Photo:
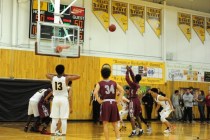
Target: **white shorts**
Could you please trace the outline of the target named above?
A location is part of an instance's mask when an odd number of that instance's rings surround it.
[[[52,103],[52,107],[50,116],[51,118],[55,118],[68,119],[69,117],[69,104],[68,97],[64,96],[54,96]]]
[[[120,120],[122,120],[124,116],[128,114],[128,110],[122,110],[119,112],[120,118]]]
[[[31,101],[30,99],[28,107],[28,115],[34,115],[34,117],[38,117],[39,115],[38,106],[38,102],[34,101]]]
[[[169,117],[169,116],[172,111],[171,109],[164,109],[159,113],[161,117],[161,118],[165,118]]]

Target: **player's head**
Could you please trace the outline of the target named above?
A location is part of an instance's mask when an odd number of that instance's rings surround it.
[[[125,93],[128,94],[129,94],[130,87],[129,86],[125,86]]]
[[[111,72],[112,71],[108,68],[105,67],[101,69],[101,74],[103,78],[104,79],[108,79],[110,76]]]
[[[158,94],[158,89],[156,88],[152,88],[150,94],[151,92],[152,97],[154,94]]]
[[[57,64],[55,71],[56,69],[57,74],[59,75],[63,74],[65,69],[64,65],[60,64],[58,66]]]
[[[167,95],[165,94],[161,91],[159,91],[158,94],[165,97]]]
[[[175,94],[179,94],[179,90],[175,90]]]
[[[138,84],[140,82],[142,77],[140,76],[142,75],[138,74],[135,76],[135,80]]]

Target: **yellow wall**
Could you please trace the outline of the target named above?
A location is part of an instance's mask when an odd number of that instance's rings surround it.
[[[71,74],[78,74],[82,77],[78,80],[73,82],[73,113],[70,118],[71,119],[85,120],[91,118],[91,107],[89,106],[90,92],[93,88],[94,84],[99,80],[100,76],[100,60],[98,57],[82,56],[79,58],[61,58],[57,57],[43,56],[35,55],[34,52],[28,51],[12,50],[0,49],[0,77],[4,78],[8,78],[12,76],[17,79],[21,78],[22,79],[45,79],[46,81],[45,74],[48,73],[55,73],[54,69],[57,64],[64,64],[66,68],[65,72]],[[172,90],[172,84],[174,87],[174,89],[179,89],[179,87],[187,87],[192,86],[195,88],[199,88],[207,94],[210,83],[182,82],[171,82],[167,82],[163,85],[147,85],[153,87],[158,87],[170,98]],[[199,117],[197,107],[194,111],[197,117]],[[154,111],[153,113],[153,119],[154,117]]]

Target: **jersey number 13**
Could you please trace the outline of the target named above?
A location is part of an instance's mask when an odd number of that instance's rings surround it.
[[[62,82],[55,82],[55,90],[62,90]]]

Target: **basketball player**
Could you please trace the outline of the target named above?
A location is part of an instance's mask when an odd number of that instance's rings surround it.
[[[130,100],[129,107],[129,115],[132,128],[132,131],[130,135],[129,136],[129,137],[133,137],[133,136],[137,135],[139,136],[143,134],[143,130],[141,126],[141,121],[139,116],[140,114],[140,101],[138,95],[138,91],[140,87],[139,83],[141,80],[141,75],[137,74],[135,77],[134,74],[131,68],[132,67],[126,66],[127,71],[126,72],[126,77],[125,77],[127,82],[130,87],[130,94],[128,99]],[[137,121],[139,127],[140,129],[138,134],[136,131],[135,122],[135,117],[136,119],[136,123]],[[129,73],[132,79],[132,81],[130,80]]]
[[[72,107],[72,89],[71,84],[72,86],[72,81],[69,81],[67,89],[68,89],[69,96],[68,94],[68,96],[70,104],[70,113],[72,113],[73,112]],[[62,134],[60,130],[61,126],[61,119],[59,119],[57,124],[56,125],[57,127],[55,133],[56,136],[61,136]]]
[[[167,127],[165,131],[164,129],[164,133],[169,133],[174,129],[171,123],[169,123],[166,119],[174,109],[173,108],[172,104],[169,98],[162,96],[158,94],[158,89],[156,88],[152,88],[150,94],[151,92],[151,94],[154,99],[158,104],[158,106],[156,108],[156,116],[158,116],[157,111],[158,113],[158,109],[159,109],[161,105],[163,109],[162,110],[160,113],[160,119],[166,126]]]
[[[27,132],[28,130],[28,128],[33,116],[34,116],[35,120],[33,125],[30,130],[30,131],[37,132],[38,132],[38,128],[40,124],[39,121],[40,123],[40,117],[38,109],[38,104],[40,100],[44,95],[46,93],[52,92],[51,91],[51,89],[41,89],[35,93],[29,100],[28,111],[28,117],[27,122],[25,126],[24,131]]]
[[[41,122],[41,126],[43,126],[43,128],[41,129],[39,129],[41,134],[45,134],[47,135],[51,134],[47,131],[47,128],[50,122],[51,122],[50,113],[50,102],[52,99],[53,98],[52,94],[51,90],[52,92],[52,89],[47,89],[51,92],[45,92],[43,96],[41,98],[38,104],[38,109],[40,116]],[[48,98],[47,102],[46,99],[45,101],[46,97],[48,97]]]
[[[94,95],[99,103],[101,104],[101,111],[100,118],[103,123],[103,125],[105,137],[106,140],[109,140],[109,135],[108,122],[111,122],[113,127],[114,127],[115,135],[117,140],[120,140],[120,135],[117,123],[120,119],[118,110],[117,106],[117,102],[121,101],[124,91],[122,87],[114,81],[110,80],[109,79],[111,73],[111,69],[106,67],[105,67],[101,69],[101,74],[103,78],[103,80],[97,83],[97,84],[94,91]],[[115,100],[116,96],[116,90],[120,91],[119,92],[119,97],[118,101]],[[99,97],[99,92],[101,96]]]
[[[62,135],[66,135],[67,127],[67,119],[69,116],[69,109],[68,92],[67,85],[69,81],[75,80],[80,78],[80,76],[78,75],[70,75],[64,74],[65,68],[64,66],[60,64],[61,65],[57,65],[55,69],[57,74],[47,74],[46,77],[51,80],[53,92],[53,96],[54,96],[52,103],[52,108],[50,116],[52,118],[51,131],[52,135],[55,135],[56,127],[57,129],[56,124],[57,124],[59,119],[61,119]]]
[[[120,104],[122,107],[122,111],[121,109],[119,113],[120,117],[120,121],[118,123],[118,127],[121,129],[118,130],[122,131],[127,129],[126,128],[125,124],[123,120],[123,117],[128,114],[128,103],[130,102],[125,96],[125,94],[122,98],[122,102],[121,100]],[[125,88],[125,93],[126,95],[129,94],[129,90],[130,88],[131,87],[127,86]],[[122,127],[120,128],[120,124],[122,124]]]

